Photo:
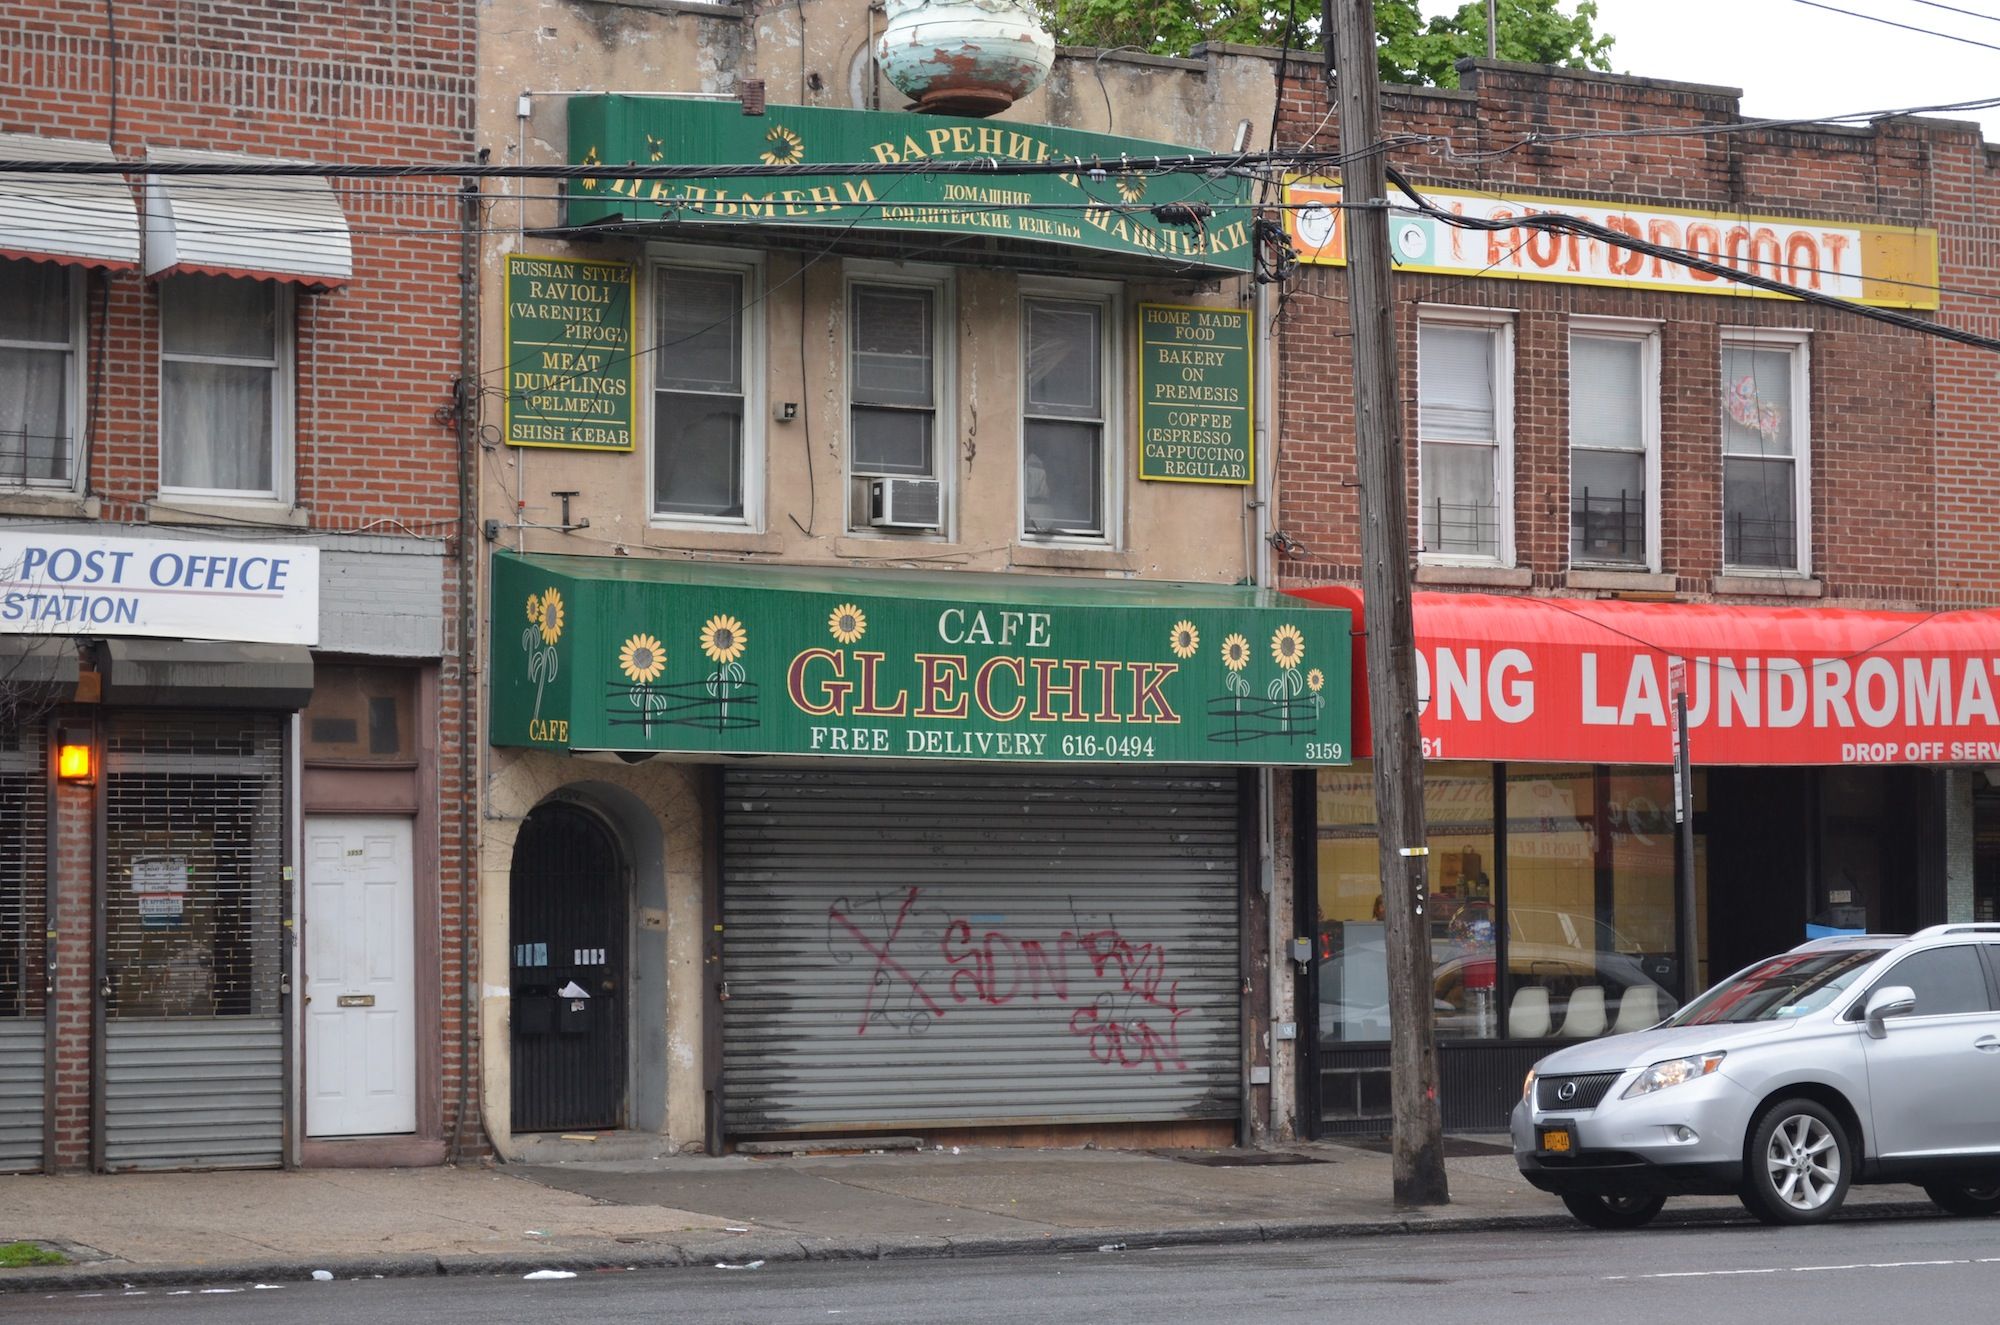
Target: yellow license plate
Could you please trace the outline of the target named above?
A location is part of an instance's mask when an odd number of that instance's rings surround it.
[[[1573,1150],[1573,1141],[1571,1132],[1565,1128],[1543,1130],[1541,1134],[1541,1144],[1544,1151],[1555,1153],[1567,1153]]]

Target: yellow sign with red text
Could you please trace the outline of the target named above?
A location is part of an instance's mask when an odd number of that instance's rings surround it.
[[[1653,207],[1641,208],[1583,200],[1424,189],[1425,198],[1445,212],[1474,222],[1505,222],[1546,214],[1572,215],[1649,244],[1680,250],[1786,285],[1873,306],[1937,309],[1938,248],[1935,230]],[[1408,207],[1390,212],[1391,254],[1399,270],[1768,298],[1785,296],[1593,238],[1518,224],[1489,229],[1466,227]],[[1344,266],[1347,222],[1338,181],[1297,178],[1287,181],[1285,225],[1302,262]]]

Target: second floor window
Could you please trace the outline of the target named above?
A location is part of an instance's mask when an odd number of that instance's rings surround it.
[[[935,357],[936,291],[926,287],[891,285],[855,285],[851,292],[850,386],[853,468],[856,474],[903,477],[934,477],[937,412]]]
[[[1657,407],[1655,337],[1649,333],[1574,332],[1570,340],[1571,564],[1640,569],[1651,568]]]
[[[1808,438],[1804,415],[1805,344],[1799,337],[1772,338],[1772,333],[1760,333],[1753,339],[1746,335],[1725,335],[1722,352],[1723,554],[1725,569],[1804,571],[1804,461]]]
[[[53,263],[11,259],[0,260],[0,486],[69,486],[74,480],[75,391],[78,282],[70,267]]]
[[[277,497],[284,477],[279,454],[282,412],[287,393],[282,371],[289,351],[285,325],[291,305],[289,289],[271,281],[177,274],[160,282],[161,338],[161,488],[213,495]]]
[[[741,520],[746,514],[745,426],[746,422],[745,324],[746,276],[745,271],[689,267],[661,267],[655,277],[654,420],[654,512],[661,515]]]
[[[1420,531],[1425,554],[1456,560],[1504,563],[1509,548],[1507,511],[1511,441],[1508,328],[1504,323],[1427,321],[1419,324],[1418,409]]]
[[[1064,536],[1101,537],[1105,531],[1105,464],[1104,305],[1097,302],[1030,298],[1023,307],[1024,377],[1023,428],[1023,530],[1030,536],[1059,537]]]

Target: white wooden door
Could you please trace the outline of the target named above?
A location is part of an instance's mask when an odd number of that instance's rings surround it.
[[[411,820],[385,816],[317,816],[306,819],[303,899],[306,1134],[315,1137],[397,1134],[415,1131],[414,891]]]

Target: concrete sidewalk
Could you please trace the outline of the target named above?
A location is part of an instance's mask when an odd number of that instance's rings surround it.
[[[913,1255],[948,1256],[1504,1228],[1575,1227],[1556,1199],[1528,1188],[1498,1140],[1450,1139],[1451,1205],[1417,1212],[1393,1207],[1390,1156],[1375,1150],[1325,1143],[1258,1152],[955,1149],[879,1154],[602,1159],[464,1168],[0,1177],[0,1242],[35,1240],[72,1256],[68,1266],[0,1270],[0,1290],[54,1291],[145,1283],[297,1280],[323,1269],[338,1277],[511,1273]],[[1849,1202],[1879,1212],[1917,1208],[1922,1195],[1909,1188],[1857,1189]],[[1668,1205],[1705,1217],[1742,1214],[1732,1201],[1696,1197]]]

